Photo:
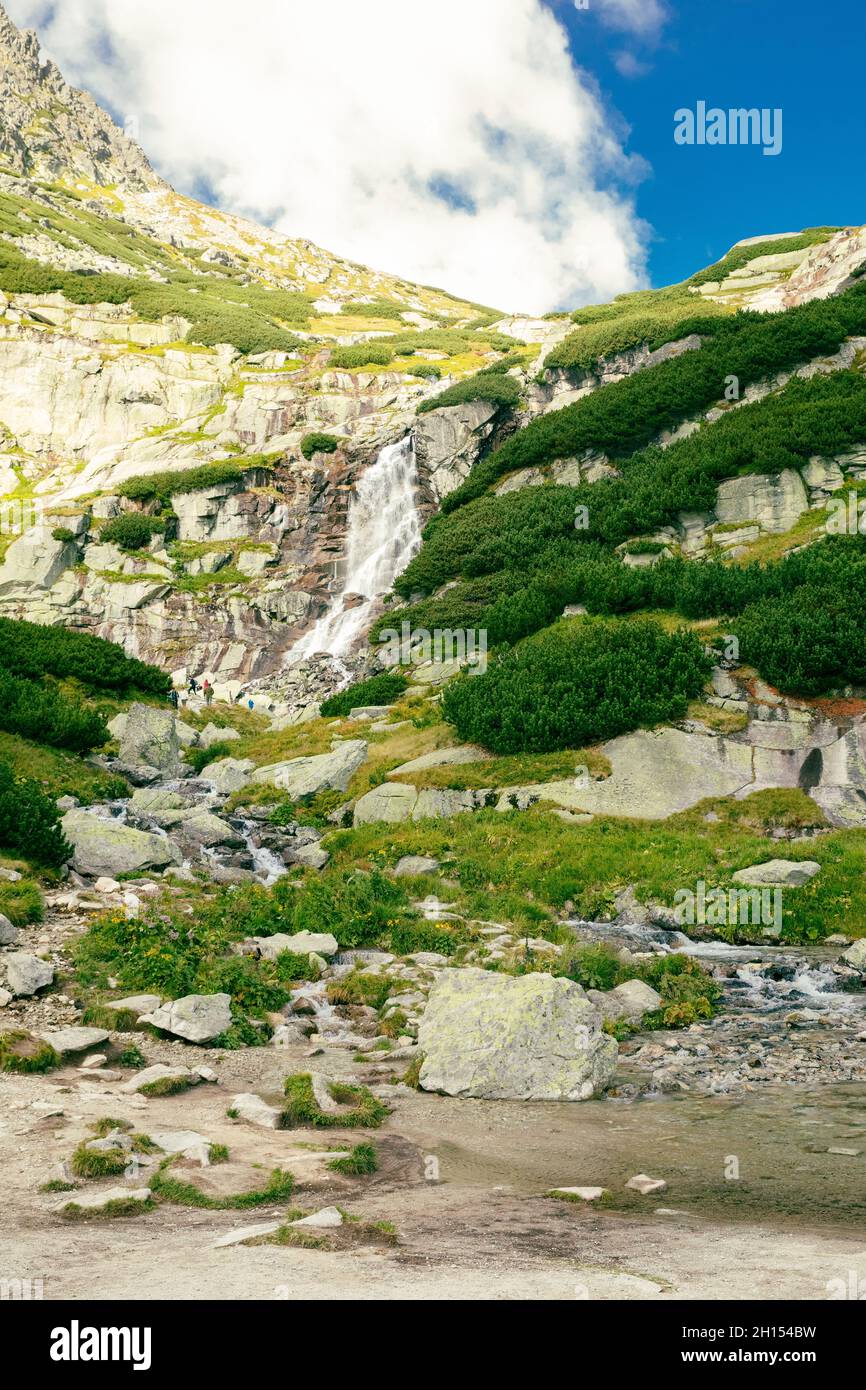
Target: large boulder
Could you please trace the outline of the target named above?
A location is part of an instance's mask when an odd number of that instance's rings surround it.
[[[348,740],[339,744],[329,753],[294,759],[261,767],[251,775],[250,781],[272,785],[284,790],[289,798],[295,799],[329,789],[345,791],[351,778],[366,759],[368,746],[365,740]]]
[[[224,992],[206,995],[189,995],[173,1001],[169,1001],[149,1014],[143,1016],[139,1021],[148,1023],[157,1028],[193,1043],[202,1043],[210,1041],[226,1032],[231,1025],[231,997]]]
[[[39,990],[51,984],[54,978],[54,970],[51,965],[28,953],[14,952],[6,955],[2,958],[6,968],[6,980],[8,988],[14,997],[28,997],[33,995]]]
[[[780,533],[788,531],[808,508],[808,499],[802,477],[793,470],[784,470],[776,475],[750,474],[723,482],[718,489],[715,509],[719,522],[725,524],[757,523],[765,531]]]
[[[821,865],[814,861],[795,861],[775,859],[734,872],[733,881],[752,887],[801,887],[821,871]]]
[[[370,790],[356,801],[353,813],[353,822],[355,826],[368,823],[386,822],[398,823],[409,819],[417,801],[418,795],[416,787],[408,784],[386,782]]]
[[[136,703],[130,708],[120,741],[119,757],[123,764],[133,767],[142,765],[162,772],[172,777],[181,771],[180,744],[176,726],[176,716],[172,710]]]
[[[630,979],[609,991],[587,990],[588,997],[601,1013],[604,1021],[617,1021],[623,1019],[629,1022],[639,1022],[645,1013],[657,1010],[661,1003],[661,995],[648,984],[638,979]]]
[[[218,792],[228,794],[238,791],[249,783],[251,773],[255,765],[251,759],[235,759],[227,757],[208,764],[201,773],[202,780],[206,781]]]
[[[433,984],[419,1030],[419,1045],[425,1056],[419,1077],[422,1089],[485,1099],[556,1100],[586,1100],[604,1090],[613,1077],[618,1051],[616,1041],[602,1031],[602,1019],[578,983],[540,973],[514,978],[474,968],[443,970]]]
[[[183,861],[179,849],[165,836],[134,829],[118,822],[93,815],[77,807],[67,812],[61,822],[64,834],[73,847],[72,865],[77,872],[95,876],[137,872],[142,870],[163,868],[170,864],[179,864]]]

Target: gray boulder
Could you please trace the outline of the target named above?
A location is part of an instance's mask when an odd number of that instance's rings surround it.
[[[250,779],[254,783],[265,783],[283,789],[289,798],[295,799],[329,789],[345,791],[351,778],[366,759],[368,746],[364,740],[347,740],[325,754],[299,758],[261,767],[254,772]]]
[[[129,873],[181,863],[182,857],[177,847],[165,836],[134,829],[119,822],[98,817],[80,809],[75,809],[66,813],[61,822],[65,836],[73,846],[72,865],[77,872],[95,876]]]
[[[18,940],[19,931],[4,914],[0,913],[0,946],[5,946],[14,944]]]
[[[860,938],[852,943],[842,955],[842,961],[862,973],[866,974],[866,938]]]
[[[578,983],[540,973],[514,978],[474,968],[441,971],[434,983],[419,1027],[418,1043],[425,1056],[420,1075],[422,1089],[484,1099],[585,1100],[603,1091],[613,1078],[618,1052],[616,1041],[602,1031],[602,1019]]]
[[[419,855],[406,855],[399,860],[393,871],[395,876],[413,876],[434,873],[439,867],[439,861],[432,857]]]
[[[740,870],[733,874],[734,881],[751,887],[773,886],[788,887],[801,887],[821,871],[821,865],[814,861],[793,861],[776,859]]]
[[[176,726],[176,716],[172,710],[136,703],[130,708],[120,741],[119,757],[123,764],[133,767],[143,765],[171,776],[178,774],[182,767],[180,756],[180,743]]]
[[[222,728],[209,722],[199,734],[198,742],[200,747],[210,748],[212,744],[238,740],[241,736],[238,730],[230,727]]]
[[[283,933],[277,933],[270,936],[254,936],[239,944],[243,953],[256,954],[266,960],[274,960],[285,952],[301,955],[313,953],[323,956],[334,956],[339,950],[336,938],[329,933],[313,933],[304,931],[291,935]]]
[[[639,1022],[644,1013],[655,1011],[661,1005],[661,996],[655,989],[639,979],[633,979],[624,982],[612,990],[608,991],[587,990],[588,997],[600,1011],[604,1021],[616,1021],[623,1019],[629,1022]]]
[[[15,997],[26,997],[34,995],[37,991],[51,984],[54,978],[54,968],[49,964],[28,953],[18,952],[5,955],[6,979],[8,988]]]
[[[201,779],[207,782],[218,792],[228,794],[238,791],[249,783],[251,773],[255,765],[251,759],[242,759],[222,758],[209,764],[202,770]]]
[[[71,1026],[57,1030],[40,1032],[38,1036],[48,1043],[60,1054],[69,1054],[84,1051],[105,1042],[109,1037],[109,1031],[93,1027],[81,1027]]]
[[[224,992],[207,995],[192,995],[169,1001],[152,1012],[142,1016],[141,1021],[193,1043],[203,1043],[212,1040],[227,1031],[231,1024],[231,997]]]

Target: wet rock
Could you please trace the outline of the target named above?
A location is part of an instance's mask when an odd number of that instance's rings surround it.
[[[842,956],[842,960],[854,969],[862,973],[866,973],[866,938],[860,938],[851,944]]]

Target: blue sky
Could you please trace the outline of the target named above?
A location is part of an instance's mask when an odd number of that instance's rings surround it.
[[[568,0],[557,0],[550,7],[568,29],[575,61],[595,76],[605,101],[631,126],[625,149],[646,159],[650,167],[636,191],[637,212],[653,227],[648,268],[654,286],[674,282],[717,258],[737,239],[766,232],[795,230],[805,226],[860,224],[866,220],[864,60],[866,56],[866,0],[667,0],[668,20],[655,35],[618,34],[602,24],[597,10],[580,11]],[[673,111],[701,100],[718,107],[780,107],[783,112],[783,148],[777,157],[764,156],[759,147],[678,147],[673,140]],[[648,69],[642,75],[623,77],[615,61],[625,51]]]

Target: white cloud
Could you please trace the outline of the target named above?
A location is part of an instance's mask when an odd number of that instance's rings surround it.
[[[646,75],[651,69],[650,65],[637,58],[635,54],[628,50],[623,50],[614,55],[614,64],[618,71],[623,77],[631,79]]]
[[[38,27],[45,49],[71,81],[90,90],[122,117],[138,116],[141,143],[160,172],[184,192],[208,186],[219,205],[310,240],[352,259],[497,306],[535,312],[610,296],[641,284],[647,230],[636,216],[631,192],[643,162],[626,156],[592,81],[572,65],[564,29],[542,0],[439,0],[430,7],[399,0],[319,0],[313,5],[283,0],[61,0],[5,0],[14,21]],[[619,26],[659,10],[656,0],[596,0]]]
[[[667,7],[663,0],[590,0],[591,8],[597,8],[602,21],[615,29],[627,31],[642,35],[654,35],[660,30],[668,17]]]

